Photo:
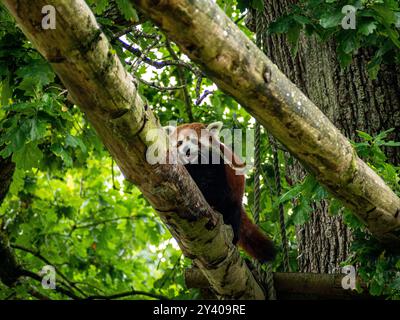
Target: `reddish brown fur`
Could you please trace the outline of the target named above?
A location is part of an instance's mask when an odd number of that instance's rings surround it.
[[[206,128],[206,126],[204,124],[200,123],[192,123],[188,124],[182,124],[176,128],[178,135],[180,131],[190,129],[196,131],[198,137],[202,136],[201,135],[201,130],[205,130]]]
[[[225,169],[228,182],[232,190],[234,190],[234,195],[241,207],[242,206],[241,215],[241,224],[238,245],[251,256],[261,262],[273,260],[275,256],[275,248],[273,243],[265,234],[247,215],[245,210],[242,205],[242,199],[243,197],[245,185],[245,179],[244,175],[237,175],[230,165],[225,165]]]
[[[263,232],[257,225],[253,223],[246,213],[242,205],[242,201],[244,193],[245,183],[245,175],[237,174],[233,167],[244,167],[243,164],[239,159],[230,149],[221,143],[220,148],[221,152],[228,152],[224,154],[232,157],[232,162],[233,166],[229,164],[224,164],[226,180],[232,192],[232,199],[235,208],[240,208],[240,219],[241,219],[238,244],[242,248],[250,255],[261,262],[265,262],[273,259],[275,255],[275,249],[273,243]],[[178,136],[181,130],[191,129],[195,131],[199,138],[202,130],[206,129],[205,125],[201,123],[191,123],[182,125],[176,128]]]

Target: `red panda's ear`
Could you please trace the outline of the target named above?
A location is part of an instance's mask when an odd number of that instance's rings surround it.
[[[167,135],[171,135],[176,129],[176,127],[171,125],[167,125],[169,126],[164,126],[163,129],[166,133]]]
[[[209,131],[211,135],[218,135],[223,125],[223,123],[219,121],[218,122],[214,122],[210,124],[207,126],[207,130]]]

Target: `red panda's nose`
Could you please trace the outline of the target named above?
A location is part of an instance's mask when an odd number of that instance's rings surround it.
[[[190,155],[190,148],[188,148],[186,152],[186,156],[189,157]]]

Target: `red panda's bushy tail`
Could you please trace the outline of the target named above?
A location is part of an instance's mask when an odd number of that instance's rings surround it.
[[[238,243],[240,247],[244,249],[248,254],[262,263],[273,260],[275,256],[276,252],[273,242],[269,239],[257,225],[253,223],[247,215],[244,209],[242,207],[241,216],[241,223],[239,239]]]

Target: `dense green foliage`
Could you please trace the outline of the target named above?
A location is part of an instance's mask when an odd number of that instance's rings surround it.
[[[10,190],[0,207],[0,220],[1,232],[7,235],[22,266],[26,269],[38,273],[47,263],[56,267],[59,286],[67,288],[79,297],[98,295],[104,296],[137,290],[172,298],[188,299],[199,296],[197,290],[186,290],[182,273],[190,261],[184,258],[174,240],[136,187],[127,183],[79,109],[68,100],[66,91],[47,63],[33,48],[2,6],[0,8],[0,157],[11,157],[16,166]],[[127,69],[141,80],[140,91],[164,125],[172,119],[180,123],[193,120],[207,123],[222,119],[226,128],[252,128],[255,123],[247,112],[230,97],[220,91],[151,23],[145,22],[122,38],[127,43],[132,43],[134,50],[124,50],[121,43],[112,35],[126,28],[126,23],[138,22],[141,18],[127,0],[110,1],[105,0],[87,0]],[[262,160],[261,226],[280,246],[278,204],[283,202],[286,213],[292,271],[296,270],[297,246],[295,236],[295,227],[307,221],[313,200],[330,199],[332,214],[344,214],[347,222],[358,231],[350,264],[360,263],[360,275],[370,284],[371,292],[398,297],[400,287],[398,258],[388,254],[367,236],[360,224],[310,176],[300,183],[293,185],[285,170],[285,166],[294,160],[280,149],[282,195],[276,192],[271,147],[268,143],[267,134],[263,132]],[[338,54],[344,66],[350,63],[352,53],[358,48],[367,46],[378,49],[370,68],[374,71],[385,58],[399,57],[398,44],[399,38],[392,16],[398,14],[398,4],[394,1],[366,1],[355,3],[362,13],[362,29],[343,31],[339,30],[339,9],[342,1],[300,1],[301,5],[293,7],[293,11],[271,26],[271,32],[286,32],[295,47],[300,30],[319,35],[323,41],[334,36],[338,41]],[[398,193],[399,168],[387,162],[381,146],[396,147],[397,143],[385,142],[385,133],[373,138],[366,133],[360,133],[361,140],[354,144],[358,152]],[[33,289],[52,298],[66,298],[61,292],[41,289],[40,283],[28,278],[11,288],[0,283],[0,299],[11,297],[31,299]],[[244,25],[241,13],[247,5],[258,9],[261,1],[222,1],[218,3],[249,37],[254,36]],[[164,65],[157,69],[137,57],[138,49],[150,60],[161,62],[182,59],[182,67]],[[246,187],[247,210],[251,213],[253,205],[253,175],[249,174]],[[273,266],[277,270],[281,269],[281,253]],[[111,13],[121,14],[122,18],[115,23]],[[128,298],[145,298],[146,295],[127,295]],[[321,10],[310,10],[314,4]]]

